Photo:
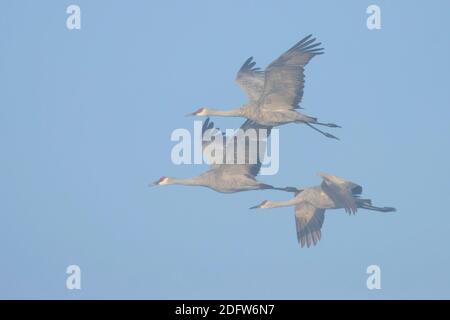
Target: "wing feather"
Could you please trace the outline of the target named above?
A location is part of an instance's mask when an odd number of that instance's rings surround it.
[[[357,211],[357,203],[355,197],[362,193],[362,187],[355,183],[336,176],[331,175],[323,173],[319,175],[324,179],[321,185],[322,190],[337,204],[343,207],[347,213],[351,214],[355,214]]]
[[[236,77],[236,81],[241,88],[246,94],[251,104],[252,103],[257,103],[260,98],[264,88],[264,71],[254,67],[256,63],[253,59],[253,57],[249,57],[244,63],[238,72]]]
[[[265,79],[263,91],[259,104],[260,108],[277,109],[295,109],[302,100],[304,88],[304,68],[313,57],[324,53],[322,48],[318,48],[321,43],[315,42],[317,40],[310,35],[300,41],[270,64],[265,71]]]
[[[223,146],[225,146],[223,153],[223,162],[220,164],[211,164],[210,170],[216,170],[220,171],[224,174],[231,175],[246,175],[253,178],[258,175],[261,168],[262,162],[261,155],[264,155],[267,141],[259,140],[260,134],[260,130],[267,130],[266,134],[266,138],[270,137],[271,127],[263,126],[256,123],[250,120],[246,120],[241,126],[240,129],[245,132],[250,129],[255,130],[255,134],[256,140],[254,145],[257,148],[252,148],[249,139],[245,139],[244,143],[238,143],[238,138],[236,134]],[[202,127],[206,129],[205,131],[214,127],[213,122],[209,122],[209,119],[206,119]],[[227,158],[227,152],[233,152],[233,155],[231,159],[231,164]],[[238,155],[245,155],[243,160],[240,164]],[[234,143],[234,148],[229,144]],[[206,146],[204,145],[204,151]]]
[[[297,237],[299,243],[303,248],[306,244],[307,247],[314,246],[320,241],[321,237],[321,229],[324,221],[324,217],[325,209],[320,209],[315,207],[308,202],[302,202],[295,207],[295,219],[296,223]]]

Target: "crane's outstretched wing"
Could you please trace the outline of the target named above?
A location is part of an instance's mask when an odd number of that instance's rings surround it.
[[[253,57],[249,57],[244,63],[238,72],[236,77],[236,81],[240,87],[247,95],[250,103],[257,103],[259,100],[263,91],[264,85],[264,71],[261,71],[260,68],[256,68],[254,67],[256,63],[253,59]]]
[[[323,48],[318,48],[321,43],[315,42],[316,38],[312,38],[311,34],[300,41],[274,61],[265,69],[265,80],[264,87],[259,104],[260,108],[275,109],[293,109],[297,108],[302,99],[304,86],[304,68],[309,61],[316,55],[324,54]]]
[[[324,217],[325,209],[319,209],[315,207],[308,202],[302,202],[295,207],[295,219],[296,223],[297,237],[299,244],[303,247],[306,245],[308,248],[312,245],[316,245],[321,238],[321,228],[324,221]]]
[[[246,120],[241,126],[240,128],[243,132],[248,134],[246,139],[244,136],[243,141],[238,141],[238,136],[236,135],[232,136],[224,146],[222,163],[219,164],[215,163],[211,164],[210,170],[216,170],[228,175],[246,175],[250,177],[255,177],[260,171],[262,163],[262,156],[264,156],[267,141],[259,139],[263,137],[269,138],[272,127],[262,126],[250,120]],[[205,127],[213,127],[212,121]],[[254,130],[253,134],[247,130],[252,129]],[[265,135],[261,130],[266,130]],[[234,147],[229,144],[233,143]]]
[[[357,205],[355,197],[362,193],[362,186],[348,180],[332,175],[322,173],[318,174],[324,179],[321,185],[322,190],[332,199],[338,204],[342,205],[346,212],[350,214],[355,214],[357,210]]]
[[[224,136],[223,132],[221,132],[219,128],[215,128],[214,126],[214,122],[208,118],[203,122],[202,129],[202,151],[204,152],[207,146],[214,142],[214,139],[205,139],[208,134],[211,138],[216,136],[220,137]]]

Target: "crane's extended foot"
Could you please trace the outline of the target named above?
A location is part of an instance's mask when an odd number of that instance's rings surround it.
[[[277,187],[271,186],[271,188],[270,189],[282,191],[295,193],[299,191],[297,188],[293,187]]]
[[[340,140],[340,139],[333,135],[327,132],[325,132],[313,126],[309,123],[307,122],[303,122],[307,125],[313,129],[317,131],[327,137],[330,138],[338,140]]]
[[[314,122],[313,124],[329,127],[334,128],[342,128],[342,127],[336,124],[332,123],[328,123]]]
[[[286,187],[281,189],[283,189],[283,190],[287,192],[291,192],[296,193],[300,191],[300,190],[294,187]]]
[[[391,207],[378,207],[366,204],[364,204],[360,207],[362,208],[374,211],[383,212],[395,212],[396,210],[395,208]]]
[[[341,140],[339,138],[329,133],[325,132],[324,134],[326,137],[338,140]]]

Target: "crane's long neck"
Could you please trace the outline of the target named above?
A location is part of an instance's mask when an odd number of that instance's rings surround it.
[[[243,109],[241,108],[238,108],[234,109],[228,110],[208,109],[207,114],[208,115],[214,116],[231,117],[243,117],[244,115]]]
[[[169,179],[168,184],[182,185],[195,186],[199,186],[203,185],[199,178],[198,177],[194,177],[192,178],[181,179],[177,178],[170,178],[170,181]]]
[[[299,201],[295,196],[294,198],[284,201],[270,201],[269,205],[268,207],[272,208],[283,207],[298,205]]]

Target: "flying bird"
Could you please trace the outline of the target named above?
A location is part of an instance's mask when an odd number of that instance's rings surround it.
[[[338,138],[313,126],[318,125],[335,128],[340,126],[333,123],[327,123],[319,122],[317,118],[306,115],[298,111],[303,96],[304,82],[304,68],[313,57],[324,53],[323,48],[318,47],[322,44],[314,41],[317,40],[310,35],[300,41],[274,61],[264,71],[256,67],[252,57],[248,58],[237,73],[236,82],[246,94],[248,98],[248,102],[240,107],[232,110],[221,110],[204,107],[188,115],[201,116],[244,117],[260,125],[273,127],[289,123],[305,124],[329,138],[338,139]]]
[[[373,206],[370,199],[361,199],[362,187],[355,183],[333,175],[322,173],[320,175],[323,180],[320,186],[311,187],[299,190],[295,197],[289,200],[276,202],[267,200],[258,205],[250,209],[263,208],[263,209],[290,206],[295,206],[295,218],[298,242],[302,247],[316,245],[321,238],[321,230],[324,220],[326,209],[338,209],[343,208],[348,214],[355,214],[359,208],[382,212],[393,212],[396,208],[388,207],[379,207]]]
[[[271,189],[297,193],[298,189],[291,187],[277,187],[257,181],[255,177],[257,176],[261,168],[262,162],[258,152],[258,156],[252,162],[250,146],[250,143],[245,143],[243,147],[239,147],[233,148],[233,153],[232,163],[224,161],[220,163],[212,163],[209,170],[198,176],[185,179],[172,178],[164,176],[152,184],[157,186],[168,185],[172,185],[203,186],[222,193],[232,193],[244,191]],[[270,135],[270,127],[261,126],[247,119],[240,128],[244,132],[250,129],[254,129],[257,132],[262,129],[268,130],[267,136]],[[204,137],[208,130],[212,130],[215,124],[207,118],[202,127],[202,137]],[[244,152],[245,159],[242,163],[238,162],[238,156],[239,152]],[[204,153],[206,148],[213,141],[205,141],[203,140],[202,148]],[[227,144],[223,153],[225,160],[228,147]],[[234,143],[237,137],[235,136],[231,141]],[[259,140],[256,147],[261,148]]]

